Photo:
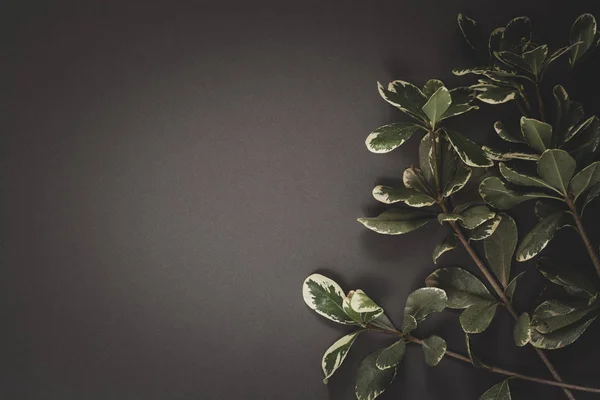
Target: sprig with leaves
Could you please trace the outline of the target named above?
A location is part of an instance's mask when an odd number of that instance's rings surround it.
[[[515,18],[504,27],[495,29],[486,41],[475,21],[461,14],[457,22],[469,45],[484,54],[485,66],[452,71],[457,75],[475,74],[481,77],[475,85],[448,90],[439,79],[431,79],[421,88],[404,81],[393,81],[386,87],[378,83],[379,92],[383,99],[410,117],[411,121],[388,124],[373,131],[366,139],[367,148],[374,153],[387,153],[402,145],[416,133],[423,133],[418,150],[419,167],[411,166],[404,171],[402,187],[375,186],[373,198],[391,207],[378,216],[358,219],[368,230],[387,235],[402,235],[436,221],[447,229],[447,235],[433,250],[433,262],[437,263],[446,252],[463,246],[479,270],[481,278],[463,268],[453,267],[437,269],[425,281],[427,286],[412,293],[408,298],[401,331],[396,329],[377,304],[359,289],[345,295],[336,283],[320,275],[311,275],[304,284],[304,300],[315,311],[339,323],[360,326],[358,330],[342,338],[329,349],[323,360],[326,381],[340,365],[353,342],[361,332],[370,330],[401,336],[396,343],[367,357],[360,366],[356,383],[357,399],[375,399],[395,377],[395,367],[401,360],[407,342],[423,346],[426,363],[436,365],[444,354],[508,376],[561,387],[569,399],[574,399],[571,389],[600,393],[600,390],[564,383],[542,349],[557,349],[574,342],[600,314],[599,287],[575,272],[541,262],[538,269],[548,280],[564,288],[571,297],[567,300],[549,299],[538,305],[533,312],[518,313],[511,302],[521,274],[511,274],[513,260],[526,261],[537,255],[547,246],[556,230],[572,225],[580,235],[600,276],[600,261],[582,225],[583,210],[600,192],[600,163],[595,162],[600,144],[600,120],[594,116],[585,118],[582,105],[570,100],[563,86],[556,86],[553,91],[556,105],[554,127],[546,122],[541,86],[546,70],[562,56],[568,54],[571,67],[588,57],[600,42],[594,17],[585,13],[574,22],[569,44],[550,53],[547,46],[532,41],[531,21],[526,17]],[[529,377],[490,366],[471,353],[472,337],[488,328],[500,305],[514,317],[514,341],[517,346],[531,346],[554,377],[553,381]],[[446,125],[446,119],[478,109],[475,99],[492,105],[515,101],[522,113],[519,132],[498,121],[493,125],[497,134],[514,148],[507,150],[482,147]],[[466,356],[448,351],[444,340],[436,336],[422,340],[410,334],[429,314],[446,308],[463,310],[458,318],[465,334]],[[529,199],[536,199],[535,212],[540,221],[519,243],[517,222],[505,211]],[[510,399],[509,381],[503,381],[482,395],[481,399]],[[537,176],[521,171],[511,164],[519,162],[537,166]],[[535,92],[539,119],[535,119],[529,98]],[[536,189],[513,190],[509,184]],[[482,246],[485,260],[478,253]],[[582,205],[576,206],[587,192]]]

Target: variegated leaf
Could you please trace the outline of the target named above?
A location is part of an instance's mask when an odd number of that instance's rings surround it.
[[[448,298],[444,290],[433,287],[427,287],[418,289],[411,293],[407,298],[404,313],[413,316],[417,322],[418,322],[424,319],[430,314],[434,312],[442,312],[446,306]]]
[[[539,176],[545,181],[561,192],[564,196],[568,194],[567,188],[576,168],[576,162],[566,151],[558,149],[549,149],[542,154],[538,162],[537,168]]]
[[[588,306],[586,302],[578,305],[572,305],[561,302],[557,300],[548,300],[539,305],[535,310],[531,319],[531,327],[540,333],[547,334],[560,330],[580,320],[593,311],[598,309],[598,306]]]
[[[398,80],[389,83],[387,90],[382,84],[378,83],[379,92],[382,97],[386,101],[419,121],[428,122],[427,117],[421,109],[427,100],[427,99],[420,89],[413,85],[407,82]]]
[[[396,373],[396,368],[394,367],[382,370],[377,367],[376,363],[378,358],[383,351],[382,349],[370,354],[362,360],[358,367],[355,384],[355,395],[358,400],[373,400],[383,393],[392,382],[394,380]]]
[[[505,128],[504,124],[500,121],[496,121],[494,124],[494,128],[499,137],[500,137],[506,141],[513,143],[525,143],[522,133],[517,134],[512,132]]]
[[[442,81],[437,79],[429,79],[425,84],[422,91],[426,98],[428,99],[432,97],[433,95],[439,88],[444,87],[444,85]]]
[[[562,201],[562,199],[540,192],[526,192],[522,193],[510,189],[497,177],[488,177],[482,181],[479,187],[479,192],[483,200],[495,208],[502,210],[509,209],[525,201],[540,198],[545,198],[556,199]]]
[[[530,68],[530,69],[535,76],[540,76],[545,62],[548,54],[548,45],[543,45],[535,48],[522,54],[523,59],[526,61]]]
[[[533,328],[531,331],[531,337],[530,342],[534,347],[551,350],[561,348],[573,343],[581,336],[593,321],[597,318],[598,313],[594,311],[575,323],[554,332],[547,334],[543,334]]]
[[[444,239],[444,240],[435,247],[432,255],[434,264],[435,264],[441,255],[456,248],[457,246],[457,241],[455,235],[450,232]]]
[[[503,45],[502,49],[513,49],[530,41],[532,37],[531,21],[527,16],[522,16],[513,19],[508,23],[503,33],[502,39]]]
[[[402,360],[404,356],[406,347],[406,343],[404,339],[401,339],[386,348],[381,352],[376,360],[376,365],[378,369],[383,370],[394,367],[399,364]]]
[[[571,29],[570,39],[572,44],[582,42],[571,49],[570,62],[572,68],[582,56],[588,51],[595,48],[596,42],[597,25],[594,16],[590,14],[583,14],[577,18]]]
[[[378,305],[368,296],[362,290],[358,289],[353,292],[349,295],[350,299],[350,305],[353,310],[359,313],[378,313],[377,317],[383,312],[382,308]]]
[[[508,285],[513,257],[518,240],[518,233],[515,221],[508,214],[501,214],[502,219],[494,234],[488,238],[484,240],[484,251],[490,267],[504,288]]]
[[[551,190],[561,194],[561,192],[556,190],[555,188],[540,178],[516,171],[515,169],[512,169],[503,163],[499,163],[499,170],[502,176],[509,182],[517,185],[524,186],[538,187]]]
[[[369,229],[380,234],[393,235],[398,235],[407,233],[417,229],[436,219],[436,216],[428,213],[422,212],[418,210],[404,209],[389,209],[378,216],[373,218],[357,218],[359,222]]]
[[[491,148],[487,146],[482,146],[482,149],[486,155],[488,159],[495,161],[525,160],[526,161],[536,161],[539,159],[539,155],[537,154],[518,152],[502,152]]]
[[[543,153],[551,145],[552,135],[552,126],[546,123],[531,118],[521,117],[520,123],[523,136],[530,147],[540,153]]]
[[[502,220],[502,216],[497,213],[495,217],[485,222],[479,226],[472,230],[467,232],[469,240],[477,241],[486,239],[493,235],[496,230],[500,224]]]
[[[574,176],[571,180],[569,184],[569,192],[573,195],[575,202],[579,196],[583,193],[589,188],[599,183],[600,181],[600,162],[594,162],[582,170]]]
[[[322,368],[325,376],[324,383],[327,383],[328,380],[341,365],[345,359],[352,345],[358,336],[364,330],[358,330],[356,331],[344,336],[338,340],[326,350],[322,360]]]
[[[430,366],[436,366],[441,360],[445,354],[447,347],[446,341],[440,337],[435,335],[423,340],[422,347],[426,364]]]
[[[472,167],[485,167],[492,166],[493,162],[487,158],[485,154],[478,145],[457,132],[448,128],[444,128],[444,131],[448,140],[464,163]]]
[[[344,312],[342,305],[345,296],[340,286],[332,280],[320,274],[312,274],[303,282],[303,298],[306,304],[317,313],[335,322],[346,324],[355,324],[356,322]]]
[[[412,207],[424,207],[433,205],[436,201],[428,195],[413,189],[404,187],[395,188],[387,186],[379,185],[374,188],[372,193],[375,199],[386,204],[391,204],[399,202],[403,202]]]
[[[402,145],[405,142],[416,132],[423,129],[421,126],[414,123],[404,122],[399,122],[382,126],[369,134],[365,142],[368,150],[374,153],[386,153],[391,151]]]
[[[511,395],[509,386],[508,379],[493,386],[481,396],[480,395],[479,400],[511,400]]]
[[[524,275],[526,271],[522,271],[522,272],[516,275],[508,284],[504,292],[507,297],[512,300],[516,287],[518,280]]]
[[[448,89],[442,86],[432,95],[422,108],[423,112],[426,114],[429,119],[431,126],[435,126],[441,119],[444,114],[448,109],[452,103],[452,99]]]
[[[526,261],[534,257],[540,253],[554,237],[555,232],[570,223],[570,217],[568,213],[564,211],[560,211],[546,217],[535,225],[530,232],[526,234],[518,248],[516,256],[516,260],[520,262]]]
[[[462,312],[459,319],[462,328],[465,333],[476,334],[485,331],[491,322],[495,314],[498,304],[495,302],[481,302],[472,305]]]
[[[485,45],[481,31],[476,21],[461,13],[459,13],[457,19],[458,24],[461,31],[465,39],[471,48],[475,50],[482,50],[482,45]]]
[[[506,86],[486,84],[481,84],[472,86],[477,92],[476,98],[481,101],[488,104],[502,104],[516,99],[518,94],[518,90],[512,87]]]
[[[525,312],[518,317],[515,325],[513,331],[513,335],[514,341],[517,346],[521,347],[525,346],[529,342],[531,338],[530,325],[530,318],[529,314]]]
[[[452,268],[443,268],[437,270],[428,276],[425,281],[428,287],[436,287],[445,291],[448,299],[446,307],[456,309],[463,309],[475,304],[486,302],[494,302],[495,300],[489,291],[479,279],[464,269],[454,267]]]

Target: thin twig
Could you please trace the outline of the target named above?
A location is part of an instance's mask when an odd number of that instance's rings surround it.
[[[600,277],[600,259],[588,237],[583,225],[581,218],[578,212],[574,203],[570,197],[566,197],[566,202],[572,214],[576,224],[577,230],[584,243],[590,258],[594,266],[599,277]]]
[[[499,374],[519,379],[562,388],[594,393],[600,393],[600,389],[549,380],[530,376],[522,374],[487,364],[483,363],[479,364],[480,368]],[[368,325],[368,329],[402,337],[410,342],[421,346],[424,344],[422,339],[406,334],[400,331],[375,327]],[[446,349],[445,355],[472,365],[472,362],[469,357]]]

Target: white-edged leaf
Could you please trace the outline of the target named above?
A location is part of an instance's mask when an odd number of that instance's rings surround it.
[[[592,280],[574,270],[572,266],[566,266],[560,267],[555,264],[543,263],[538,268],[541,274],[547,279],[555,284],[562,286],[569,294],[576,295],[582,294],[584,298],[591,298],[599,292],[600,292],[600,288],[593,284]]]
[[[493,386],[489,389],[481,396],[480,395],[479,400],[511,400],[511,395],[509,386],[508,379],[507,379]]]
[[[529,342],[531,338],[530,325],[530,316],[527,312],[523,313],[517,318],[516,323],[513,329],[513,336],[515,344],[519,347],[523,347]]]
[[[557,300],[548,300],[540,304],[535,310],[531,319],[531,327],[540,333],[547,334],[560,330],[580,320],[599,307],[595,305],[590,306],[585,302],[576,305],[567,304]]]
[[[552,135],[552,126],[544,122],[531,118],[521,117],[520,124],[522,133],[527,144],[532,148],[542,154],[551,145]]]
[[[562,199],[540,192],[518,192],[507,188],[500,178],[496,177],[488,177],[482,181],[479,187],[479,192],[483,200],[492,206],[498,209],[503,210],[509,209],[525,201],[540,198],[547,198],[561,200],[562,202]]]
[[[444,85],[442,81],[438,79],[430,79],[424,84],[422,92],[428,100],[439,88],[444,87]]]
[[[496,230],[500,224],[502,217],[499,213],[495,217],[485,222],[476,228],[468,232],[468,236],[469,240],[475,240],[473,241],[483,240],[488,238],[493,235]]]
[[[378,315],[383,312],[382,308],[373,301],[365,292],[357,288],[350,296],[350,305],[353,310],[359,313],[379,313]]]
[[[563,211],[559,211],[548,216],[539,222],[526,234],[518,248],[516,255],[516,260],[520,262],[526,261],[534,257],[542,251],[552,239],[556,231],[568,224],[569,213]]]
[[[592,124],[597,117],[596,116],[592,116],[573,127],[568,131],[564,138],[565,143],[570,141],[574,138],[578,137],[579,134],[586,131]]]
[[[511,132],[505,128],[504,124],[500,121],[496,121],[494,124],[494,128],[499,137],[506,141],[513,143],[525,143],[524,139],[521,133],[518,135],[515,133]]]
[[[502,27],[498,27],[492,31],[489,37],[488,45],[488,49],[490,58],[493,58],[496,52],[500,51],[503,34],[506,28]]]
[[[404,356],[406,347],[406,343],[404,339],[401,339],[384,349],[383,349],[376,360],[376,365],[378,369],[383,370],[394,367],[399,364],[402,360]]]
[[[579,196],[583,193],[589,188],[599,183],[600,181],[600,162],[594,162],[582,170],[574,176],[571,180],[569,184],[569,192],[573,195],[575,202]]]
[[[518,152],[502,152],[491,148],[487,146],[482,146],[482,149],[485,153],[488,159],[495,161],[525,160],[528,161],[536,161],[539,159],[539,155],[530,153]]]
[[[320,274],[313,274],[306,278],[303,284],[303,298],[306,304],[317,313],[335,322],[346,324],[357,324],[354,320],[344,312],[342,305],[345,296],[340,286],[332,280]]]
[[[516,88],[505,86],[486,84],[481,84],[472,86],[477,92],[476,98],[481,101],[488,104],[502,104],[516,99],[519,92]]]
[[[594,199],[600,195],[600,183],[599,183],[595,185],[589,190],[588,194],[585,199],[583,204],[581,213],[583,217],[584,212],[587,207]]]
[[[502,176],[509,182],[517,185],[524,186],[538,187],[540,188],[549,189],[556,192],[561,193],[548,183],[540,178],[522,173],[512,169],[503,163],[499,163],[499,170]]]
[[[540,76],[548,53],[548,45],[542,45],[533,49],[522,54],[523,59],[528,63],[531,70],[535,76]]]
[[[407,233],[417,229],[436,219],[436,216],[428,213],[422,212],[418,210],[393,208],[385,211],[377,217],[371,218],[357,218],[359,222],[369,229],[380,234],[394,235],[398,235]]]
[[[476,21],[461,13],[459,13],[457,19],[458,24],[461,31],[465,39],[471,48],[475,50],[482,50],[482,44],[483,40],[481,32],[478,25]]]
[[[486,330],[494,317],[498,304],[494,302],[481,302],[472,305],[462,312],[459,318],[460,323],[462,328],[465,333],[475,334],[480,333]]]
[[[511,265],[518,240],[518,235],[517,226],[514,220],[507,214],[501,214],[502,219],[498,227],[495,231],[493,235],[484,240],[484,250],[486,258],[490,267],[498,279],[501,283],[503,287],[507,287],[510,276]]]
[[[376,153],[386,153],[391,151],[402,145],[404,143],[416,132],[423,129],[422,127],[414,123],[406,122],[396,122],[378,128],[368,135],[365,143],[369,151]]]
[[[575,323],[563,328],[548,334],[543,334],[533,328],[531,331],[531,338],[530,342],[534,347],[551,350],[561,348],[573,343],[581,336],[593,321],[597,318],[598,314],[596,311],[595,313],[591,313]]]
[[[401,187],[396,188],[382,185],[378,185],[373,189],[372,193],[375,199],[385,204],[393,204],[398,202],[402,202],[413,207],[424,207],[433,205],[436,201],[428,195],[411,188]]]
[[[566,151],[558,149],[549,149],[542,154],[538,162],[537,168],[539,176],[546,182],[548,183],[565,195],[567,195],[567,188],[576,168],[576,162]]]
[[[358,400],[373,400],[383,393],[392,382],[394,380],[396,373],[396,368],[394,367],[382,370],[377,367],[376,362],[383,349],[381,349],[370,354],[364,358],[358,366],[355,384],[355,395]]]
[[[420,121],[427,122],[427,117],[421,109],[427,100],[427,99],[420,89],[414,85],[404,81],[397,80],[389,83],[387,90],[382,84],[378,83],[379,92],[383,99],[392,105],[416,119]]]
[[[522,271],[522,272],[516,275],[508,284],[505,290],[505,294],[508,298],[512,300],[516,287],[518,280],[524,275],[526,271]]]
[[[432,256],[434,264],[436,264],[439,257],[445,253],[454,249],[458,246],[457,241],[455,234],[449,233],[443,240],[443,241],[434,248]]]
[[[421,288],[414,291],[407,297],[404,314],[413,316],[417,322],[418,322],[424,319],[430,314],[434,312],[442,312],[446,306],[448,299],[444,290],[433,287],[424,287],[426,288]]]
[[[525,16],[521,16],[513,19],[507,24],[502,37],[503,49],[512,49],[530,41],[532,37],[531,20]]]
[[[417,322],[415,318],[411,315],[405,315],[403,320],[402,331],[404,334],[408,334],[417,327]]]
[[[479,108],[479,107],[471,102],[475,99],[475,92],[468,87],[459,87],[450,90],[450,94],[452,99],[452,103],[451,104],[446,111],[442,116],[441,120],[443,120],[459,115],[463,114],[471,110],[475,110]]]
[[[324,383],[327,383],[329,377],[331,377],[334,373],[342,364],[352,345],[358,336],[364,330],[358,330],[356,331],[344,336],[331,345],[326,351],[322,359],[322,369],[325,376]]]
[[[436,287],[445,291],[448,299],[446,307],[456,309],[462,309],[481,302],[494,302],[495,300],[489,291],[479,279],[464,269],[453,267],[439,269],[435,271],[426,278],[425,282],[428,287]]]
[[[577,18],[572,27],[570,36],[571,44],[582,42],[571,49],[570,61],[572,68],[580,58],[589,50],[594,48],[596,44],[596,36],[597,26],[596,21],[593,15],[586,13]]]
[[[423,340],[422,347],[426,364],[430,366],[436,366],[441,360],[445,354],[447,347],[446,341],[440,337],[435,335]]]
[[[492,166],[493,162],[487,158],[482,149],[476,144],[462,135],[455,131],[447,128],[444,128],[445,133],[448,140],[464,163],[472,167],[485,167]]]

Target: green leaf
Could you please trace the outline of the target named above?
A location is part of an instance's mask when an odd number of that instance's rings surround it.
[[[520,347],[524,346],[529,342],[531,338],[530,327],[530,318],[529,314],[525,312],[518,317],[515,325],[513,331],[513,337],[516,345]]]
[[[368,136],[365,142],[368,150],[374,153],[386,153],[391,151],[402,145],[405,142],[416,132],[423,129],[422,127],[414,123],[406,122],[399,122],[382,126],[378,128],[370,134]]]
[[[514,293],[515,292],[517,283],[520,277],[525,274],[526,271],[522,271],[522,272],[516,275],[508,284],[505,290],[505,294],[508,298],[512,300]]]
[[[388,318],[385,314],[382,313],[376,318],[370,322],[370,324],[376,327],[389,330],[396,330],[395,326],[393,324]]]
[[[420,89],[414,85],[407,82],[398,80],[389,83],[387,90],[378,82],[378,86],[379,92],[383,99],[392,105],[416,119],[420,121],[427,122],[427,117],[421,109],[426,102],[427,99]]]
[[[528,63],[519,55],[509,51],[494,52],[494,56],[500,61],[510,68],[513,68],[524,73],[528,74],[532,72]]]
[[[420,169],[414,167],[410,167],[405,170],[403,174],[403,182],[406,188],[410,188],[422,193],[427,194],[430,196],[435,196],[433,191],[427,182],[423,173]]]
[[[538,187],[552,190],[560,194],[555,188],[538,177],[527,175],[510,168],[504,163],[499,163],[499,170],[503,177],[509,182],[518,185],[523,186],[527,186]]]
[[[511,395],[509,385],[507,379],[493,386],[480,397],[479,400],[511,400]]]
[[[447,111],[449,107],[452,102],[452,99],[448,89],[442,86],[432,95],[422,108],[423,112],[427,115],[432,126],[434,126],[440,121],[443,114]]]
[[[548,45],[543,45],[537,47],[532,50],[523,53],[522,57],[527,63],[535,76],[540,76],[545,61],[548,53]]]
[[[580,158],[586,157],[583,163],[588,163],[587,159],[594,157],[600,145],[600,120],[596,117],[592,117],[592,122],[587,129],[580,133],[574,142],[568,143],[572,149],[570,152],[575,158]]]
[[[475,98],[475,92],[471,89],[467,87],[458,87],[450,90],[450,94],[452,99],[452,103],[443,115],[441,119],[442,120],[453,117],[458,115],[463,114],[471,110],[475,110],[479,108],[478,106],[471,103]]]
[[[436,162],[433,149],[434,141],[433,137],[431,133],[427,133],[421,140],[419,147],[419,162],[422,175],[429,187],[436,187],[437,177],[437,172],[434,166]],[[440,139],[436,137],[436,142]]]
[[[477,334],[485,331],[491,322],[495,314],[498,304],[489,302],[480,302],[482,303],[473,304],[461,313],[459,320],[462,327],[465,333]]]
[[[465,334],[465,341],[467,352],[468,355],[471,361],[471,362],[475,368],[479,368],[483,367],[483,365],[481,361],[476,357],[472,351],[470,342],[470,338],[468,334]]]
[[[574,295],[585,294],[585,297],[590,298],[600,291],[592,282],[589,278],[574,271],[572,266],[566,267],[559,267],[558,265],[545,263],[538,266],[540,273],[547,279],[555,284],[562,286],[569,293]]]
[[[567,188],[576,168],[576,162],[566,151],[558,149],[551,149],[545,151],[541,156],[537,167],[538,173],[542,179],[557,189],[566,196],[567,194]]]
[[[564,203],[562,208],[561,204],[556,201],[541,199],[536,201],[534,211],[538,221],[540,221],[550,215],[559,211],[564,210]]]
[[[430,214],[417,211],[419,210],[395,209],[391,209],[384,212],[378,216],[373,218],[358,218],[359,222],[369,229],[380,234],[397,235],[408,233],[421,227],[434,220],[436,217]]]
[[[445,291],[448,299],[446,307],[456,309],[464,309],[474,304],[478,304],[484,302],[494,302],[495,298],[491,294],[482,282],[472,274],[461,268],[454,267],[452,268],[446,268],[438,269],[427,277],[425,281],[428,287],[436,287]]]
[[[598,183],[591,188],[587,195],[583,205],[582,207],[581,214],[583,215],[584,212],[587,206],[599,195],[600,195],[600,183]]]
[[[463,227],[470,230],[474,229],[482,224],[487,221],[495,217],[496,213],[488,208],[486,205],[477,205],[472,207],[461,213],[461,217],[460,222]]]
[[[436,366],[441,360],[445,354],[447,347],[446,341],[440,337],[435,335],[423,340],[422,347],[426,364],[430,366]]]
[[[575,202],[579,196],[583,193],[589,188],[599,183],[600,181],[600,162],[594,162],[582,170],[573,177],[569,184],[569,192],[573,195]]]
[[[344,312],[342,305],[345,296],[340,286],[332,280],[320,274],[312,274],[303,282],[303,297],[306,304],[313,310],[319,314],[335,322],[346,324],[357,324],[354,320]]]
[[[493,162],[487,158],[482,149],[476,144],[462,135],[455,131],[444,127],[444,131],[448,140],[464,163],[472,167],[485,167],[492,166]]]
[[[414,317],[417,322],[418,322],[424,319],[430,314],[434,312],[442,312],[446,306],[448,298],[443,289],[431,287],[417,289],[408,296],[405,307],[404,315],[410,315]]]
[[[441,186],[443,190],[442,194],[444,197],[448,197],[462,189],[469,180],[472,175],[472,170],[460,160],[456,152],[446,139],[444,140],[442,146],[442,152],[441,156],[442,162],[441,175]]]
[[[337,341],[327,349],[322,359],[322,368],[325,376],[324,383],[327,383],[328,380],[341,365],[345,359],[352,345],[358,336],[364,330],[358,330],[354,332],[344,336]]]
[[[502,218],[498,213],[495,217],[485,222],[476,228],[468,232],[468,236],[469,240],[475,240],[473,241],[483,240],[488,238],[493,235],[496,230],[500,224]]]
[[[475,50],[482,50],[483,39],[481,31],[476,21],[461,13],[459,13],[457,19],[459,27],[465,39],[471,48]]]
[[[521,16],[513,19],[508,23],[503,33],[502,40],[504,47],[501,49],[513,49],[530,41],[532,37],[531,22],[529,18],[525,16]]]
[[[585,13],[577,18],[572,27],[570,36],[571,44],[575,43],[582,42],[571,49],[570,62],[572,68],[576,63],[587,51],[594,48],[596,43],[596,29],[597,31],[596,21],[593,15]]]
[[[507,152],[503,153],[497,150],[491,148],[487,146],[482,146],[482,149],[485,153],[488,159],[495,161],[523,160],[530,161],[536,161],[539,159],[539,155],[537,154],[518,152]]]
[[[551,145],[552,135],[552,128],[549,124],[531,118],[521,117],[520,123],[523,136],[529,146],[540,153],[543,153]]]
[[[368,296],[362,290],[358,289],[349,293],[350,303],[350,307],[355,311],[359,313],[377,313],[377,317],[383,312],[382,308],[378,305]]]
[[[483,200],[495,208],[502,210],[509,209],[525,201],[538,198],[547,198],[561,200],[562,202],[562,199],[539,192],[533,192],[521,193],[507,188],[505,184],[497,177],[488,177],[482,181],[479,187],[479,192]]]
[[[587,303],[577,306],[566,304],[556,300],[548,300],[539,305],[535,310],[532,316],[531,327],[538,331],[539,333],[546,334],[554,332],[566,327],[580,320],[589,313],[597,309],[597,306],[587,306]]]
[[[582,335],[590,324],[597,318],[598,314],[596,313],[591,313],[575,323],[554,332],[547,334],[543,334],[536,330],[535,329],[531,331],[531,338],[530,342],[534,347],[551,350],[561,348],[573,343]]]
[[[586,131],[594,121],[597,117],[593,116],[592,116],[582,122],[568,131],[564,138],[565,143],[570,141],[581,133]]]
[[[555,99],[556,112],[555,135],[554,143],[557,144],[561,142],[567,134],[569,132],[584,118],[584,111],[581,104],[570,100],[566,90],[560,85],[556,85],[553,89],[553,95]]]
[[[444,85],[442,81],[437,79],[429,79],[425,84],[423,88],[423,93],[427,99],[431,98],[433,95],[439,88],[444,87]]]
[[[478,84],[476,85],[470,86],[477,91],[476,98],[481,101],[488,104],[502,104],[512,100],[516,99],[518,94],[518,90],[512,87],[506,86],[487,84]]]
[[[411,315],[405,315],[403,321],[402,332],[406,334],[408,334],[417,327],[417,322],[415,318]]]
[[[511,265],[518,239],[518,233],[515,221],[508,214],[501,214],[502,220],[493,235],[484,240],[484,247],[485,255],[490,267],[500,282],[501,282],[503,287],[507,287],[510,276]]]
[[[450,232],[443,240],[443,241],[436,246],[434,250],[432,255],[434,264],[435,264],[441,255],[456,248],[457,246],[457,241],[455,235]]]
[[[569,214],[564,211],[560,211],[548,216],[539,222],[537,224],[530,232],[526,234],[517,250],[516,259],[520,262],[526,261],[534,257],[542,251],[552,239],[556,231],[563,227],[567,224]]]
[[[490,58],[493,58],[496,52],[500,51],[502,39],[505,28],[503,27],[498,27],[491,32],[488,43],[488,47]]]
[[[357,370],[357,374],[355,384],[355,395],[358,400],[372,400],[376,398],[384,392],[394,379],[396,374],[396,368],[394,367],[382,370],[377,367],[376,363],[378,358],[383,351],[383,349],[373,352],[365,357],[359,365]]]
[[[542,78],[543,76],[545,71],[549,66],[549,65],[557,59],[561,57],[561,56],[570,52],[572,48],[583,42],[576,42],[578,43],[570,44],[572,45],[562,47],[553,52],[546,60],[542,68]]]
[[[500,121],[496,121],[494,124],[494,128],[496,132],[500,137],[506,141],[513,143],[525,143],[524,139],[522,134],[517,135],[516,133],[511,132],[505,128],[503,123]]]
[[[406,347],[406,343],[404,339],[397,340],[398,341],[386,348],[381,352],[376,360],[376,365],[378,369],[383,370],[388,369],[394,367],[399,364],[402,360],[404,356]]]
[[[420,192],[414,189],[404,187],[398,188],[389,187],[389,186],[378,185],[374,188],[372,193],[375,199],[386,204],[393,204],[399,202],[403,202],[412,207],[421,207],[433,205],[436,201],[428,195]]]

